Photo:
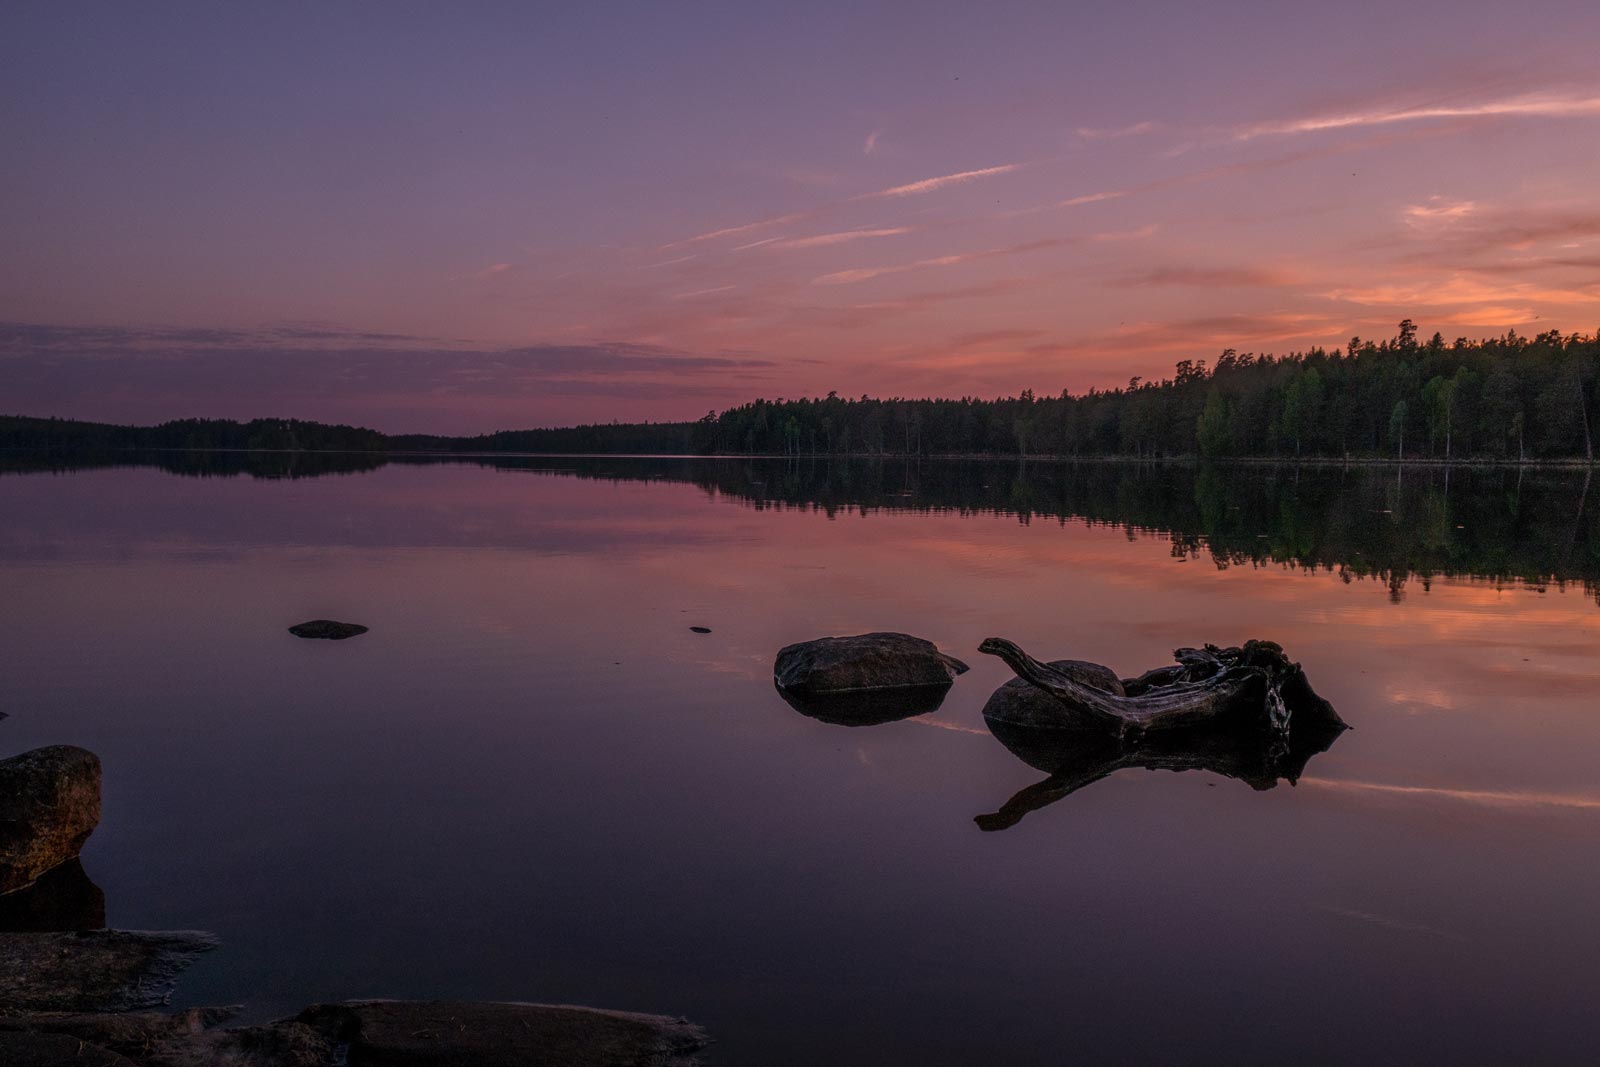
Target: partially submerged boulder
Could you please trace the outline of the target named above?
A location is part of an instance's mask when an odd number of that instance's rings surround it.
[[[773,677],[777,686],[788,693],[811,697],[882,690],[950,687],[955,677],[969,669],[965,663],[940,652],[932,642],[902,633],[878,632],[848,637],[830,637],[789,645],[778,651]]]
[[[112,1012],[144,1010],[165,1005],[180,972],[200,954],[217,946],[213,935],[194,931],[147,932],[99,930],[95,931],[39,933],[11,933],[0,935],[0,1013],[49,1012]]]
[[[26,888],[43,874],[76,858],[100,819],[101,766],[98,757],[84,749],[71,746],[49,746],[0,761],[0,895]]]
[[[312,620],[289,627],[289,632],[295,636],[307,639],[341,640],[367,633],[369,628],[362,625],[331,620],[320,619]]]
[[[950,686],[942,685],[806,695],[778,688],[779,695],[789,705],[806,716],[831,724],[853,727],[879,725],[933,712],[941,707]]]
[[[350,1067],[531,1067],[543,1064],[565,1067],[694,1067],[697,1052],[709,1043],[703,1030],[683,1019],[570,1006],[511,1003],[368,1001],[312,1006],[294,1020],[348,1045]]]

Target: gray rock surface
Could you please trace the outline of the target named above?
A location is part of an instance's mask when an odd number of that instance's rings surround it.
[[[365,1001],[311,1006],[295,1018],[249,1027],[220,1028],[232,1009],[195,1009],[175,1014],[38,1014],[0,1018],[0,1064],[11,1067],[8,1042],[36,1058],[15,1061],[28,1067],[89,1064],[98,1067],[478,1067],[694,1067],[708,1042],[703,1030],[681,1019],[569,1006],[507,1003]],[[94,1057],[83,1061],[53,1058],[79,1049]]]
[[[0,895],[24,889],[48,871],[76,858],[82,846],[99,823],[101,775],[100,760],[91,752],[71,746],[49,746],[0,761]]]
[[[0,1065],[7,1067],[135,1067],[133,1061],[106,1049],[64,1034],[29,1032],[0,1032]]]
[[[789,645],[778,651],[773,678],[780,689],[805,697],[899,688],[947,687],[968,668],[966,664],[940,652],[932,642],[902,633],[877,632],[854,636],[825,638]]]
[[[145,1010],[165,1004],[181,971],[198,955],[217,946],[213,936],[195,931],[146,932],[100,930],[77,932],[0,934],[0,1015],[45,1012],[115,1012]]]

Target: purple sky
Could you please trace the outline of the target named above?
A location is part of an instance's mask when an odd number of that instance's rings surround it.
[[[1600,327],[1600,5],[1469,3],[1004,5],[504,4],[9,4],[0,21],[0,411],[142,421],[192,415],[297,415],[401,430],[470,431],[614,418],[688,418],[749,398],[811,394],[992,395],[1112,385],[1230,347],[1267,352],[1391,333],[1405,315],[1448,336]]]

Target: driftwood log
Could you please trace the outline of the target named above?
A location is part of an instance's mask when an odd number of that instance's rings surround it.
[[[1008,718],[1021,727],[1098,730],[1122,738],[1163,731],[1227,728],[1255,728],[1285,734],[1298,711],[1344,725],[1330,705],[1312,690],[1300,666],[1288,659],[1278,644],[1251,640],[1241,647],[1179,648],[1174,654],[1178,663],[1120,680],[1107,667],[1075,661],[1040,662],[1004,638],[987,638],[979,647],[980,652],[1000,657],[1025,681],[1054,700],[1018,702]]]
[[[980,828],[989,831],[1009,828],[1027,814],[1123,769],[1207,770],[1265,791],[1282,779],[1294,784],[1311,758],[1330,747],[1348,726],[1312,688],[1302,669],[1271,642],[1253,641],[1236,648],[1178,649],[1175,663],[1132,678],[1119,678],[1107,667],[1077,660],[1037,661],[1009,641],[991,637],[979,650],[1002,657],[1019,675],[995,691],[982,711],[988,728],[1015,756],[1050,776],[1018,792],[996,812],[975,817]]]

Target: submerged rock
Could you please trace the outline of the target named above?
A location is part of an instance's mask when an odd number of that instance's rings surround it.
[[[312,1006],[294,1020],[349,1046],[349,1063],[411,1067],[527,1067],[538,1063],[568,1067],[692,1067],[697,1061],[694,1054],[709,1044],[703,1029],[682,1019],[561,1005],[384,1001],[370,1001]]]
[[[902,633],[879,632],[847,637],[830,637],[789,645],[779,651],[774,668],[774,682],[784,692],[805,697],[897,689],[948,688],[956,677],[969,669],[965,663],[940,652],[932,642]]]
[[[0,761],[0,895],[26,888],[43,874],[76,858],[100,819],[101,766],[98,757],[84,749],[68,746],[49,746]]]
[[[297,637],[309,639],[341,640],[367,633],[368,627],[357,624],[319,619],[298,624],[289,628],[289,632]]]
[[[879,725],[939,710],[951,686],[947,683],[943,685],[804,695],[779,688],[778,693],[786,703],[804,715],[830,724],[854,727]]]
[[[198,955],[217,946],[213,935],[194,931],[143,932],[100,930],[79,932],[0,934],[0,1013],[47,1012],[112,1012],[144,1010],[164,1005],[180,973]]]

